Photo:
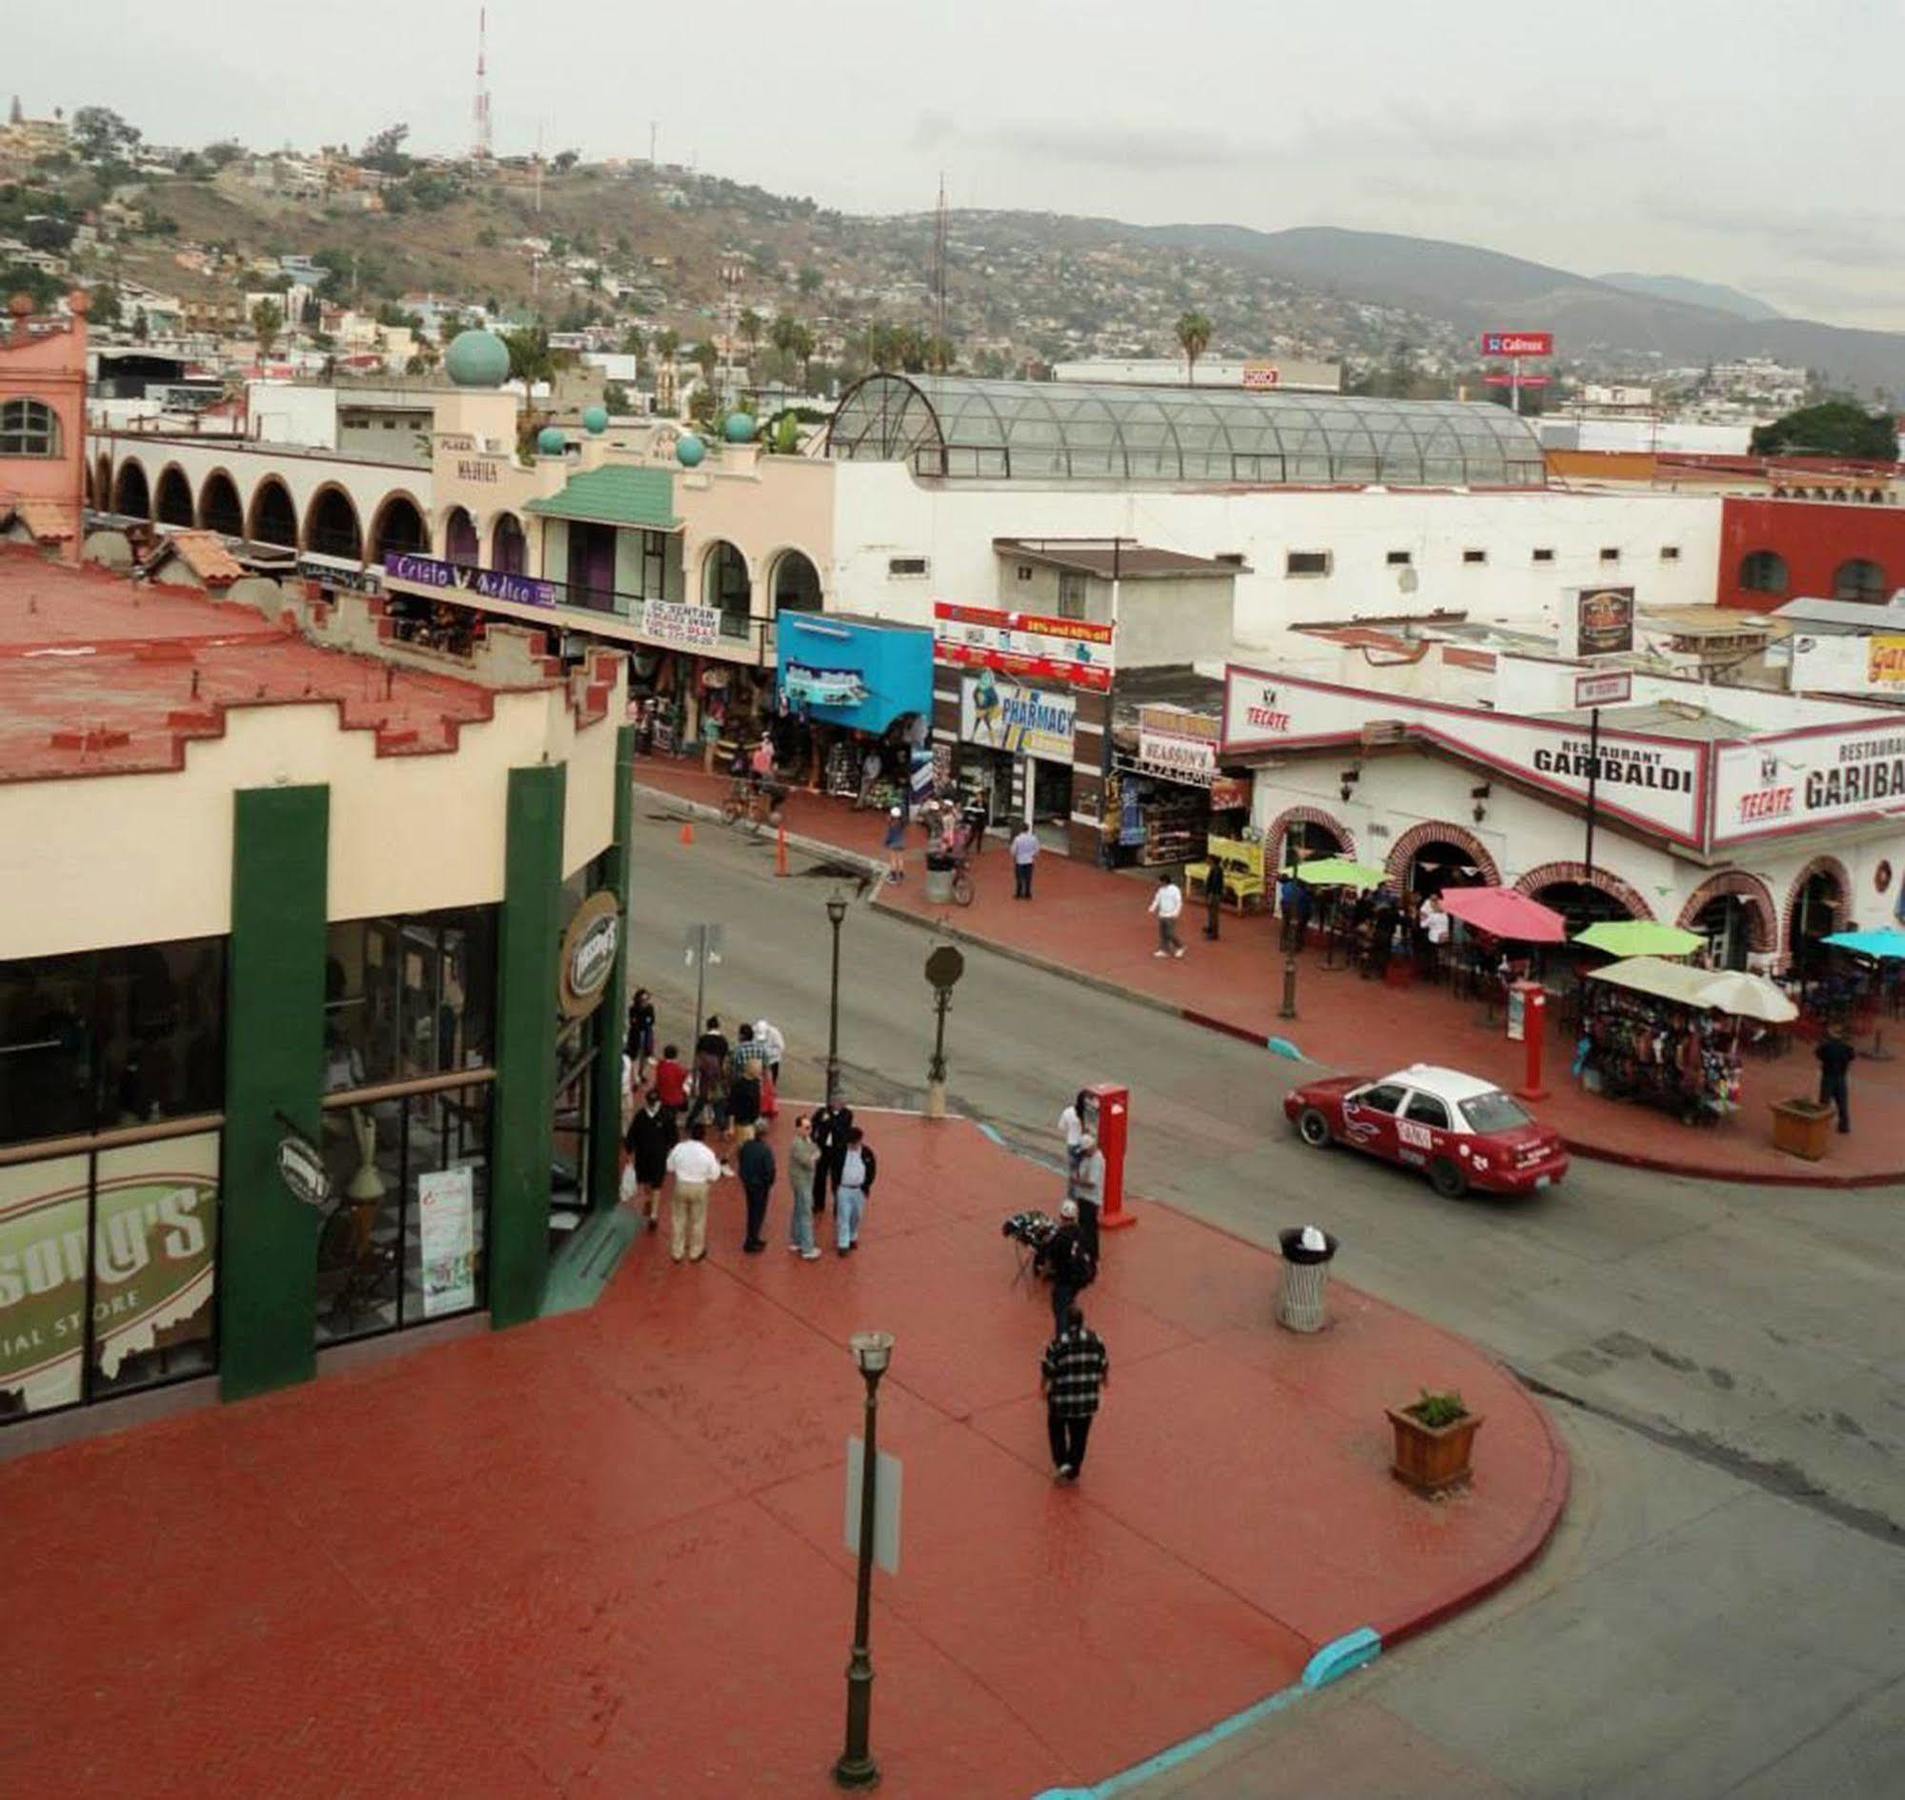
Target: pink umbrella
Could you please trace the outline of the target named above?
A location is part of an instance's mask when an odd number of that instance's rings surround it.
[[[1447,888],[1439,897],[1445,912],[1494,937],[1530,943],[1558,943],[1567,941],[1566,921],[1561,914],[1518,891],[1497,886]]]

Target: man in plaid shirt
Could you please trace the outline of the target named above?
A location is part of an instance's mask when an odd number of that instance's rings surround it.
[[[1085,1325],[1082,1309],[1074,1304],[1066,1312],[1064,1327],[1044,1350],[1040,1384],[1047,1400],[1049,1441],[1057,1480],[1074,1481],[1083,1465],[1089,1431],[1109,1375],[1108,1351],[1100,1338]]]

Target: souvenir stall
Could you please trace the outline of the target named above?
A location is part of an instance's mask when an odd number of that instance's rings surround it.
[[[1261,864],[1260,834],[1249,831],[1250,779],[1221,774],[1216,753],[1221,717],[1176,705],[1142,705],[1120,713],[1114,727],[1114,766],[1108,779],[1105,811],[1108,859],[1113,866],[1157,867],[1209,860],[1214,841],[1255,843]]]

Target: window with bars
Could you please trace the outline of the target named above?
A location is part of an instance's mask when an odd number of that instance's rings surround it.
[[[35,399],[23,398],[0,402],[0,457],[56,457],[62,453],[62,440],[58,416],[51,407]]]

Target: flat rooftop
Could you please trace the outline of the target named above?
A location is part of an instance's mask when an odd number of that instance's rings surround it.
[[[227,707],[328,701],[337,704],[344,728],[375,731],[380,754],[426,754],[454,749],[459,726],[489,718],[494,694],[474,682],[405,669],[376,659],[318,647],[245,604],[211,599],[132,581],[121,575],[54,564],[29,551],[0,548],[0,781],[60,779],[79,775],[159,771],[182,767],[187,740],[222,736]]]

